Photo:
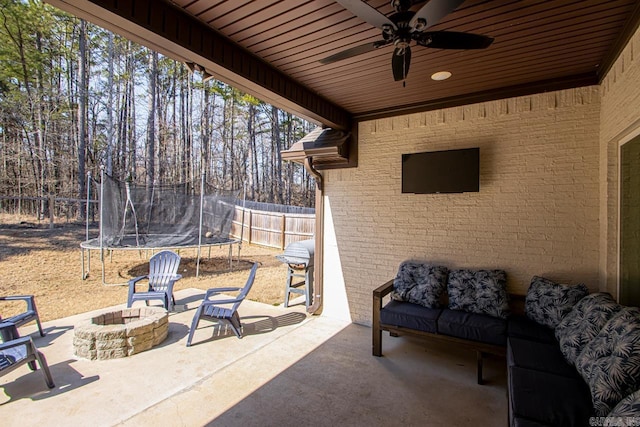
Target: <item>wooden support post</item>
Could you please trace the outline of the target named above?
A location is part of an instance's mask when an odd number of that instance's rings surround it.
[[[382,308],[383,297],[391,291],[393,285],[393,281],[390,281],[373,291],[373,313],[372,336],[372,354],[378,357],[382,357],[382,330],[380,326],[380,312]]]

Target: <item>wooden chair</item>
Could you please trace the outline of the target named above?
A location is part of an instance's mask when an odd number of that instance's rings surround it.
[[[220,321],[227,322],[231,327],[237,337],[242,339],[242,327],[237,309],[250,291],[254,281],[258,263],[254,263],[244,287],[225,287],[208,289],[205,294],[204,300],[198,308],[194,316],[186,345],[190,346],[195,331],[201,318],[212,321]],[[210,298],[227,292],[235,292],[240,291],[238,295],[234,298],[228,299],[215,299],[211,300]]]
[[[3,341],[0,345],[0,376],[3,376],[25,364],[28,364],[30,369],[34,371],[37,369],[36,362],[39,364],[44,375],[46,384],[50,389],[55,387],[48,365],[44,356],[36,347],[31,337],[19,337],[16,325],[9,322],[2,322],[0,325],[0,331],[3,337]],[[4,337],[10,338],[4,341]]]
[[[12,317],[3,319],[0,318],[0,322],[6,322],[11,323],[18,327],[31,322],[31,321],[35,321],[39,330],[40,336],[45,336],[41,324],[35,303],[34,296],[32,295],[23,295],[21,296],[0,296],[0,301],[25,301],[26,305],[26,311]],[[4,334],[2,336],[3,342],[5,339]]]
[[[149,261],[149,274],[137,277],[129,280],[129,287],[127,307],[131,307],[134,302],[140,300],[144,300],[147,305],[149,300],[161,300],[165,309],[172,311],[175,303],[175,299],[173,295],[173,289],[175,282],[183,276],[177,273],[180,262],[180,256],[175,252],[168,250],[164,250],[152,256]],[[136,291],[136,284],[143,279],[148,279],[148,286],[146,291]]]

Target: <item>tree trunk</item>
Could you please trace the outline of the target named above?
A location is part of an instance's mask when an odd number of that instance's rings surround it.
[[[78,131],[78,148],[77,153],[78,159],[78,199],[83,200],[86,194],[85,177],[87,137],[87,123],[88,119],[87,114],[88,78],[88,72],[87,68],[88,64],[86,29],[86,21],[81,20],[79,30],[79,55],[78,74],[79,80]],[[82,217],[83,206],[81,204],[78,214],[80,220]]]
[[[209,160],[210,130],[210,119],[211,121],[210,112],[211,108],[210,103],[210,94],[209,85],[207,82],[203,82],[203,96],[201,120],[201,160],[200,158],[201,166],[201,172],[208,172],[209,164]]]
[[[274,177],[273,181],[274,193],[273,198],[276,203],[282,203],[283,199],[282,188],[282,164],[280,150],[281,152],[282,146],[280,132],[279,109],[272,105],[272,141],[274,153],[273,152],[274,164]]]
[[[114,139],[114,123],[113,119],[114,97],[114,67],[115,49],[113,33],[108,32],[108,49],[107,70],[108,74],[107,83],[107,104],[106,108],[107,118],[107,136],[106,159],[106,171],[108,175],[113,176],[113,165]]]
[[[259,183],[257,145],[255,124],[256,126],[256,108],[254,104],[250,102],[249,106],[248,117],[248,129],[251,163],[251,172],[252,184],[250,190],[251,192],[250,199],[255,201],[256,192],[260,193]]]
[[[156,93],[157,77],[158,67],[157,69],[158,55],[154,50],[150,55],[149,60],[150,72],[148,80],[148,109],[149,107],[147,122],[146,160],[146,185],[149,193],[153,187],[155,179],[155,141],[156,137],[155,132],[156,120]]]

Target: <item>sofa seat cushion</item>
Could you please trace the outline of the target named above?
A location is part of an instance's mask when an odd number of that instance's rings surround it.
[[[588,294],[588,288],[583,284],[573,286],[555,283],[551,280],[538,276],[534,276],[530,284],[525,301],[525,315],[538,323],[553,329],[558,325],[565,315],[567,315],[578,301]]]
[[[506,330],[507,324],[506,320],[487,315],[478,314],[455,310],[444,309],[437,320],[438,333],[464,339],[502,346],[506,345]]]
[[[588,388],[582,379],[562,376],[514,366],[508,368],[509,394],[511,414],[514,418],[518,417],[549,425],[569,427],[581,427],[588,426],[592,410],[591,400]]]
[[[443,309],[428,308],[421,305],[405,302],[400,302],[392,300],[380,310],[380,319],[381,323],[389,325],[417,330],[432,333],[437,333],[437,321]]]
[[[595,338],[604,326],[615,314],[621,310],[623,306],[617,303],[610,294],[601,292],[588,295],[580,300],[555,328],[555,335],[565,358],[571,365],[575,364],[575,360],[589,342]]]
[[[449,309],[463,311],[506,319],[509,314],[509,307],[506,289],[506,273],[502,270],[476,270],[462,269],[450,271],[447,285],[447,289],[449,300]]]
[[[640,388],[640,309],[633,307],[625,307],[610,319],[599,333],[584,349],[576,358],[575,365],[578,371],[590,387],[595,415],[600,416],[605,416],[625,397]]]
[[[545,343],[526,340],[518,338],[508,338],[507,359],[508,366],[513,366],[555,374],[572,378],[581,378],[575,368],[566,362],[557,344]]]
[[[555,343],[556,341],[553,330],[545,326],[543,326],[532,320],[522,315],[511,315],[508,320],[508,336],[511,337],[519,338],[541,342],[550,343]]]
[[[404,261],[400,265],[393,284],[394,288],[390,295],[393,300],[408,302],[421,305],[430,308],[440,308],[442,297],[445,291],[448,273],[448,269],[443,266],[432,265],[415,261]]]

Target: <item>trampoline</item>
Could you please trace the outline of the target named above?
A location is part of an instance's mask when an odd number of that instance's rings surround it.
[[[102,171],[99,186],[99,235],[93,238],[89,237],[89,204],[92,178],[88,175],[86,240],[80,244],[82,255],[82,280],[86,279],[91,271],[91,251],[99,250],[102,269],[102,284],[107,285],[118,285],[105,282],[105,255],[114,251],[156,251],[168,249],[177,250],[191,248],[197,249],[196,276],[198,278],[202,249],[208,248],[210,257],[212,247],[221,247],[228,246],[229,268],[233,267],[233,246],[238,245],[238,260],[240,256],[242,236],[238,239],[230,235],[239,191],[206,191],[205,178],[203,173],[199,193],[189,184],[147,186],[135,184],[131,182],[114,180]]]

